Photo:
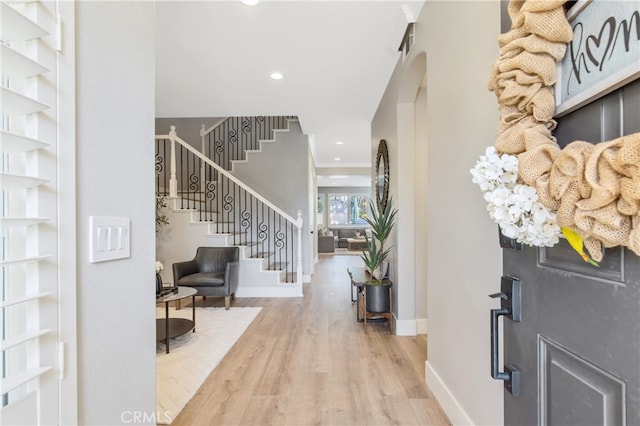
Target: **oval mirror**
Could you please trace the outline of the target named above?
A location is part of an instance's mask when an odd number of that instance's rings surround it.
[[[389,164],[388,151],[386,142],[383,138],[379,143],[378,148],[376,162],[376,180],[375,184],[376,188],[376,200],[378,205],[378,209],[381,213],[386,206],[388,197],[389,187]]]

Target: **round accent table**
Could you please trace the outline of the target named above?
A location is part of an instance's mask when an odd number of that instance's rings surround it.
[[[192,330],[195,332],[195,296],[197,291],[190,287],[179,286],[177,293],[172,293],[156,299],[156,303],[165,303],[165,318],[157,318],[156,323],[156,341],[165,341],[166,349],[166,353],[169,353],[170,347],[170,339],[187,333]],[[169,318],[169,302],[178,301],[189,297],[192,297],[192,320],[181,318]]]

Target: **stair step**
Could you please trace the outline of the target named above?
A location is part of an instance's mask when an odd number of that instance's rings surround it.
[[[254,258],[268,258],[274,255],[276,253],[274,252],[259,252],[252,256]]]
[[[252,247],[257,245],[260,243],[256,242],[245,242],[238,245],[239,246],[248,247]]]
[[[293,284],[297,282],[296,277],[297,279],[297,273],[295,272],[290,272],[286,274],[286,275],[281,283],[286,284]]]
[[[212,232],[206,235],[213,236],[222,236],[233,237],[235,236],[245,234],[241,232],[223,232],[215,233],[217,232]],[[242,244],[232,244],[235,245],[241,246],[239,245],[245,246]]]
[[[270,264],[269,265],[267,269],[268,270],[282,270],[286,268],[289,264],[288,262],[275,262]]]

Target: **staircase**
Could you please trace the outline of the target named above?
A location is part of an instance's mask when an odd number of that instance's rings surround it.
[[[208,129],[202,128],[199,149],[178,137],[174,125],[168,135],[156,135],[156,194],[167,198],[169,225],[162,227],[157,236],[157,257],[165,266],[162,279],[169,282],[173,281],[171,267],[172,263],[193,258],[197,246],[236,246],[240,248],[240,282],[237,297],[302,297],[302,249],[301,244],[302,214],[299,210],[296,218],[288,214],[236,177],[232,170],[235,162],[247,162],[247,153],[261,151],[263,143],[274,143],[278,133],[288,131],[289,122],[295,117],[231,117]]]

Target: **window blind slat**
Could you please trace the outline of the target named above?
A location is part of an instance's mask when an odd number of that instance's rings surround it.
[[[48,71],[48,69],[37,62],[12,49],[4,44],[0,43],[0,74],[9,78],[23,78],[36,76]]]
[[[24,115],[39,112],[49,108],[49,106],[29,97],[11,90],[4,87],[0,87],[0,112],[7,115]]]
[[[5,190],[19,190],[31,188],[47,183],[49,181],[46,179],[41,178],[28,176],[5,173],[0,173],[0,189]]]
[[[0,15],[1,19],[0,24],[0,39],[5,41],[21,41],[30,40],[47,35],[49,33],[27,17],[10,6],[4,3],[0,3]]]
[[[25,333],[10,339],[3,340],[0,344],[0,350],[5,351],[9,349],[25,343],[31,340],[35,339],[51,332],[51,329],[43,329]]]
[[[45,292],[32,295],[19,298],[11,299],[0,303],[0,308],[5,308],[5,307],[17,305],[40,299],[48,296],[52,293],[49,292]]]
[[[5,217],[0,219],[0,227],[7,228],[13,227],[30,226],[37,225],[46,222],[50,220],[49,218],[33,217]]]
[[[47,142],[3,130],[0,130],[0,152],[9,153],[18,153],[31,151],[43,148],[49,145]]]
[[[20,386],[21,386],[51,370],[52,366],[43,367],[25,370],[3,379],[0,382],[0,391],[3,395],[8,393]]]
[[[49,255],[42,255],[40,256],[32,256],[16,259],[9,259],[0,261],[0,267],[5,266],[11,266],[29,263],[37,262],[45,260],[52,257]]]

